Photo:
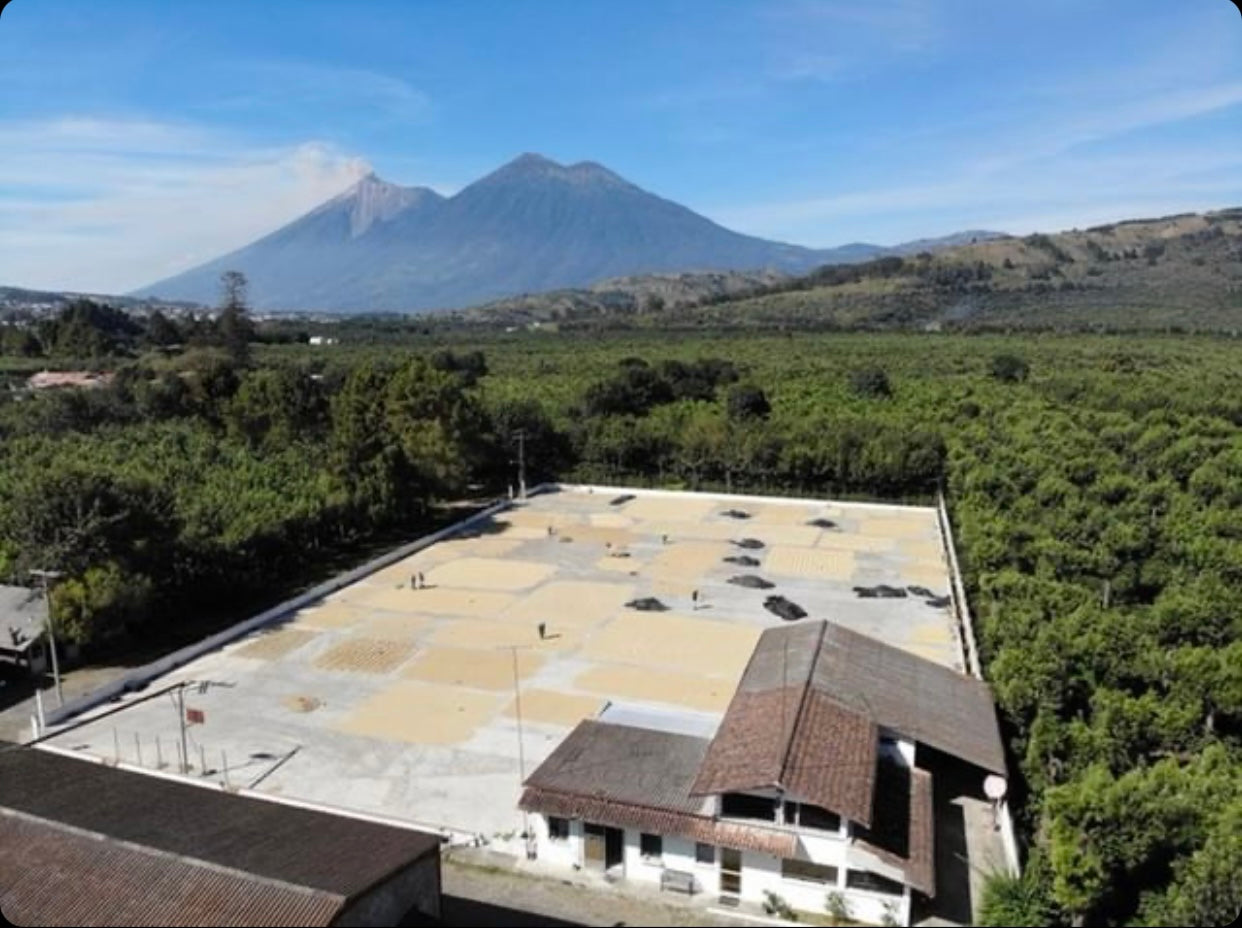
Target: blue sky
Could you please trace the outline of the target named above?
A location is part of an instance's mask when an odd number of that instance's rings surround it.
[[[969,228],[1054,231],[1113,219],[1242,205],[1242,18],[1229,0],[773,0],[762,2],[482,0],[379,2],[126,2],[122,0],[13,0],[0,17],[0,283],[114,292],[137,287],[246,243],[301,214],[371,169],[387,180],[454,191],[523,151],[537,151],[561,161],[598,160],[638,184],[741,231],[821,247],[862,240],[885,244]]]

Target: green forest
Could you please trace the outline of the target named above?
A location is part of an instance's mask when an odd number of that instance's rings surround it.
[[[382,337],[311,347],[256,328],[241,310],[210,320],[131,319],[78,305],[35,329],[4,332],[9,389],[0,390],[0,577],[21,583],[33,566],[63,570],[54,605],[62,633],[92,649],[134,643],[210,617],[223,625],[336,568],[342,555],[425,529],[443,501],[503,495],[516,481],[516,435],[523,435],[530,483],[549,478],[926,503],[943,490],[953,518],[986,669],[999,705],[1013,769],[1025,875],[990,882],[984,909],[993,925],[1227,925],[1242,906],[1242,341],[1219,337],[1166,336],[781,333],[464,333],[396,327]],[[110,386],[90,391],[21,390],[32,360],[116,371]]]

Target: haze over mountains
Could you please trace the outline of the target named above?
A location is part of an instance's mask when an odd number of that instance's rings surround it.
[[[258,310],[321,310],[343,312],[394,312],[464,307],[507,296],[587,285],[606,278],[664,272],[735,270],[799,273],[824,264],[845,263],[937,246],[936,239],[891,249],[862,243],[817,250],[735,233],[682,206],[644,191],[597,163],[585,162],[564,166],[539,155],[525,154],[447,198],[427,188],[393,186],[372,174],[303,217],[237,251],[137,291],[135,295],[215,303],[222,271],[239,269],[249,277],[251,304]],[[976,232],[950,237],[949,245],[963,238],[990,238],[992,233]]]

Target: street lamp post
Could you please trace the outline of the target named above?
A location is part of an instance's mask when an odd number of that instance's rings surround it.
[[[57,698],[58,706],[63,706],[63,694],[58,662],[58,656],[54,630],[54,623],[49,581],[58,579],[63,576],[62,572],[54,570],[35,569],[30,571],[31,575],[37,577],[41,580],[47,614],[45,622],[45,628],[48,635],[54,681]]]

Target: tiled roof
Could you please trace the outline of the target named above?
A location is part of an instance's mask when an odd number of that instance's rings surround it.
[[[156,851],[191,858],[198,862],[352,899],[427,854],[438,853],[438,835],[234,794],[164,778],[128,771],[43,750],[24,748],[0,751],[0,808]]]
[[[526,810],[663,834],[674,834],[738,849],[758,850],[788,856],[797,845],[792,834],[713,819],[711,801],[691,796],[689,791],[708,744],[705,738],[588,720],[581,722],[526,781],[520,806]]]
[[[794,833],[740,823],[716,820],[709,816],[628,803],[606,798],[577,795],[572,793],[528,787],[523,793],[519,805],[524,810],[618,827],[635,829],[652,834],[675,835],[703,842],[741,850],[753,850],[784,857],[792,856],[798,846]]]
[[[776,787],[864,824],[870,824],[878,728],[884,727],[998,773],[1006,772],[992,697],[986,684],[848,629],[822,621],[767,629],[761,636],[690,792],[696,795]]]
[[[695,815],[704,811],[708,804],[704,799],[691,797],[689,791],[708,744],[705,738],[625,725],[586,720],[580,723],[527,779],[525,785],[529,787]]]
[[[331,924],[347,902],[342,896],[285,884],[73,830],[45,821],[0,811],[0,910],[12,924],[39,926],[87,925],[104,926],[325,926]]]
[[[878,731],[875,724],[863,715],[852,711],[818,690],[807,691],[799,723],[800,737],[791,743],[782,778],[784,788],[793,795],[807,799],[857,822],[870,823],[873,815],[873,781],[877,764],[876,750]]]

